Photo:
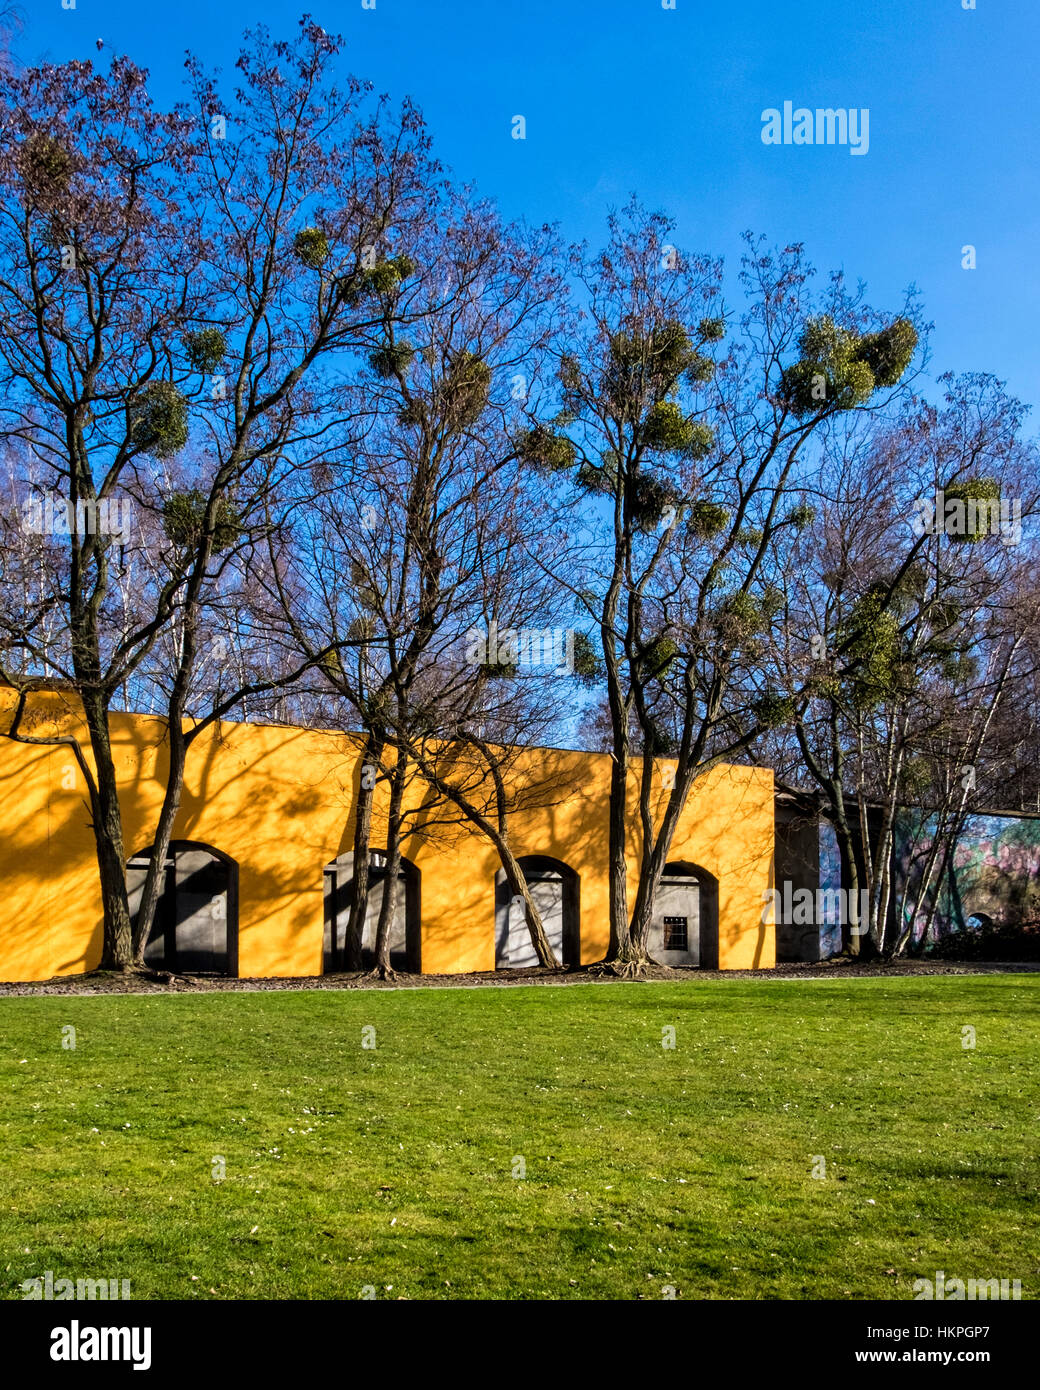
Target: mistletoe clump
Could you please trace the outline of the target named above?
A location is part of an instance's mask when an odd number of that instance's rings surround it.
[[[588,492],[611,493],[616,486],[618,474],[616,457],[611,451],[601,455],[601,461],[598,465],[589,460],[583,460],[577,472],[576,480],[580,488]]]
[[[752,709],[756,719],[763,729],[772,730],[793,722],[795,714],[794,704],[791,698],[773,690],[767,690],[753,702]]]
[[[565,396],[565,410],[573,410],[574,414],[580,408],[580,402],[577,398],[582,388],[583,380],[581,369],[577,359],[572,354],[562,354],[557,375]]]
[[[226,342],[223,334],[218,328],[210,327],[185,334],[183,341],[188,360],[194,369],[204,374],[212,373],[226,354]]]
[[[776,585],[767,582],[762,589],[758,599],[759,608],[764,617],[771,620],[777,616],[785,607],[785,597],[783,591]]]
[[[403,374],[407,369],[415,357],[415,350],[410,343],[403,342],[388,344],[372,353],[369,358],[369,363],[375,373],[382,378],[389,378]]]
[[[664,634],[658,634],[639,647],[636,662],[639,675],[642,680],[660,679],[668,670],[679,655],[679,648],[674,639]]]
[[[678,453],[689,459],[700,460],[709,454],[715,443],[714,434],[710,427],[685,415],[675,402],[664,400],[656,403],[648,412],[643,427],[643,438],[646,446],[659,452]]]
[[[208,498],[200,491],[193,489],[174,493],[164,502],[163,513],[164,530],[169,540],[178,548],[192,550],[198,547],[205,533]],[[243,529],[237,512],[227,499],[221,498],[218,502],[212,537],[212,551],[219,553],[234,544]]]
[[[398,421],[404,425],[425,427],[430,416],[439,413],[446,428],[454,432],[466,430],[477,423],[488,404],[492,375],[491,369],[478,355],[468,351],[461,351],[454,355],[448,367],[426,400],[415,394],[398,414]]]
[[[991,533],[991,517],[997,514],[1001,493],[999,480],[989,477],[974,477],[944,489],[944,499],[947,511],[951,502],[960,503],[960,507],[955,507],[955,517],[944,516],[944,530],[953,542],[973,544]]]
[[[640,470],[629,487],[627,500],[631,517],[637,529],[644,532],[654,529],[660,522],[668,506],[674,507],[677,500],[677,493],[672,486]]]
[[[696,388],[712,380],[715,372],[715,363],[711,358],[696,351],[690,364],[686,371],[686,379],[691,387]]]
[[[479,669],[485,679],[490,680],[511,679],[517,675],[519,668],[518,662],[505,659],[499,659],[494,661],[486,661],[480,664]]]
[[[557,433],[540,423],[521,437],[517,447],[518,455],[523,462],[551,473],[566,471],[573,466],[576,454],[574,443],[565,435]]]
[[[721,641],[734,647],[744,643],[768,626],[768,616],[753,596],[745,590],[737,590],[722,596],[714,612],[714,625]]]
[[[932,601],[928,608],[927,617],[929,626],[933,632],[944,632],[956,626],[964,616],[964,604],[960,597],[947,595]]]
[[[671,401],[661,401],[652,406],[645,419],[643,429],[643,437],[647,446],[661,452],[682,452],[689,442],[691,422],[684,414],[677,404]]]
[[[446,416],[457,430],[467,428],[475,424],[487,406],[492,378],[491,368],[478,355],[464,350],[454,356],[448,373],[439,384],[438,393]]]
[[[327,261],[331,249],[325,233],[319,227],[307,227],[297,233],[294,242],[294,252],[302,264],[308,268],[317,270]]]
[[[781,394],[796,416],[828,410],[850,410],[863,403],[879,388],[895,385],[908,367],[917,345],[917,333],[908,319],[901,318],[877,333],[862,335],[836,324],[831,316],[825,315],[807,320],[799,341],[800,359],[782,372]]]
[[[27,192],[38,202],[46,204],[52,203],[61,195],[67,192],[75,166],[75,160],[71,152],[56,138],[44,130],[34,130],[22,143],[18,152],[18,166]]]
[[[351,580],[358,606],[372,612],[378,611],[380,606],[380,595],[375,587],[367,570],[363,564],[356,560],[351,562],[350,571]]]
[[[702,422],[691,421],[687,443],[683,451],[685,457],[690,460],[699,461],[707,457],[715,446],[715,436],[712,428]]]
[[[403,254],[379,262],[362,270],[360,276],[360,292],[381,295],[389,294],[397,290],[401,283],[415,273],[416,264],[409,256]]]
[[[840,410],[851,409],[869,398],[874,388],[874,378],[870,367],[856,356],[857,335],[833,323],[829,315],[816,319],[810,319],[803,330],[800,341],[801,359],[783,372],[782,391],[795,414],[805,414],[829,408]]]
[[[838,636],[843,655],[853,668],[849,688],[851,699],[855,707],[863,710],[875,707],[899,688],[902,675],[902,653],[898,619],[886,604],[884,586],[878,583],[856,601],[846,621],[840,626]]]
[[[719,534],[729,522],[730,514],[723,506],[705,499],[699,499],[690,506],[687,521],[687,529],[698,540],[710,540]]]
[[[603,667],[591,638],[584,632],[578,631],[573,634],[573,674],[583,686],[592,686],[603,676]]]
[[[927,758],[919,755],[908,754],[904,763],[903,774],[904,795],[910,800],[920,802],[926,799],[931,789],[934,775],[934,769]]]
[[[666,758],[675,757],[679,750],[680,744],[675,734],[663,729],[655,722],[649,719],[644,735],[644,740],[647,751],[656,758]]]
[[[760,546],[764,533],[762,529],[754,526],[746,526],[738,529],[734,536],[734,543],[751,547]]]
[[[131,414],[131,432],[133,440],[143,451],[162,459],[170,457],[182,449],[188,438],[188,409],[186,400],[176,386],[168,382],[154,382],[147,386],[134,404]]]
[[[948,650],[938,653],[939,669],[944,680],[952,684],[960,684],[969,683],[978,678],[979,664],[977,658],[960,648],[952,647]]]
[[[816,509],[808,504],[799,504],[788,514],[786,521],[800,531],[813,523],[816,517]]]
[[[871,370],[877,387],[890,387],[896,385],[911,362],[917,346],[917,333],[912,323],[904,318],[898,318],[887,328],[877,333],[866,335],[859,340],[859,356]]]
[[[611,335],[603,383],[604,392],[622,418],[631,418],[646,398],[660,403],[676,386],[684,372],[688,371],[699,357],[686,330],[678,320],[667,320],[649,332],[623,330]]]

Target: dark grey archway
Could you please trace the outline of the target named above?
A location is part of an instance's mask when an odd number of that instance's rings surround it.
[[[654,915],[648,945],[650,955],[662,964],[672,966],[696,966],[713,969],[718,967],[718,883],[715,877],[699,866],[684,860],[666,864],[655,900]]]
[[[204,842],[172,841],[163,866],[163,876],[155,916],[143,954],[146,965],[178,973],[212,974],[238,976],[238,877],[236,861]],[[136,918],[152,853],[151,847],[128,860],[127,885],[131,918]]]
[[[548,856],[523,856],[518,861],[541,916],[548,940],[558,958],[565,966],[580,965],[580,880],[576,872],[564,863]],[[513,969],[533,967],[539,964],[532,944],[522,905],[515,903],[504,873],[501,869],[496,877],[495,912],[495,969]]]
[[[336,973],[344,970],[346,937],[354,886],[353,853],[349,851],[324,868],[324,932],[323,973]],[[421,972],[421,933],[420,872],[411,861],[402,858],[395,912],[390,934],[390,961],[394,970],[415,973]],[[368,901],[362,939],[362,959],[365,969],[373,966],[376,934],[386,877],[385,855],[374,850],[370,856]]]

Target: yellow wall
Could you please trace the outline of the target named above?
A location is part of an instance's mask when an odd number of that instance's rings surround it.
[[[189,753],[185,791],[173,838],[203,842],[230,856],[239,866],[239,974],[243,977],[316,975],[321,973],[323,942],[323,866],[352,848],[352,805],[360,771],[357,742],[349,735],[274,726],[227,722],[201,736]],[[67,747],[25,746],[0,737],[0,980],[35,980],[94,969],[101,955],[101,907],[87,796],[81,775]],[[770,967],[775,963],[773,927],[761,925],[763,894],[772,886],[773,780],[771,771],[726,765],[703,776],[692,790],[670,857],[704,867],[719,880],[719,963],[722,968]],[[601,959],[608,942],[606,862],[609,757],[533,748],[522,755],[516,775],[560,786],[550,802],[513,815],[511,837],[516,854],[545,854],[565,862],[579,874],[582,961]],[[421,870],[422,968],[427,974],[494,970],[494,879],[500,866],[492,845],[474,831],[435,823],[407,840],[403,852]],[[166,761],[162,721],[139,716],[113,715],[113,743],[122,796],[127,856],[148,848],[161,802]],[[40,696],[25,732],[72,732],[79,726],[55,696]],[[11,691],[0,691],[0,728],[9,726]],[[638,816],[632,815],[631,859],[637,845]]]

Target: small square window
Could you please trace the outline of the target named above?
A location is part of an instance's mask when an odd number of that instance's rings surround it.
[[[664,917],[663,951],[677,951],[686,952],[688,948],[688,919],[684,917]]]

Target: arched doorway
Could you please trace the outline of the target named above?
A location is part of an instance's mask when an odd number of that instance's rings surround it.
[[[172,841],[166,856],[155,916],[144,951],[144,962],[153,968],[180,973],[238,975],[237,866],[233,859],[208,845],[189,841]],[[152,852],[150,848],[127,861],[127,887],[131,917],[136,921]]]
[[[705,870],[691,863],[680,861],[666,864],[656,897],[653,921],[648,944],[650,955],[662,965],[718,968],[718,903],[717,880]]]
[[[579,876],[568,865],[547,856],[523,856],[518,861],[540,914],[547,937],[558,960],[567,966],[580,964]],[[515,903],[504,873],[501,869],[496,877],[495,931],[495,969],[516,969],[533,967],[539,964],[530,936],[522,903]]]
[[[353,853],[349,852],[340,856],[324,868],[324,932],[323,973],[338,973],[346,968],[345,956],[346,938],[354,889]],[[402,858],[394,917],[390,931],[390,963],[395,971],[419,973],[421,968],[420,872],[411,861]],[[387,875],[385,853],[374,851],[370,853],[367,909],[362,938],[362,962],[366,969],[373,965],[377,929]]]

